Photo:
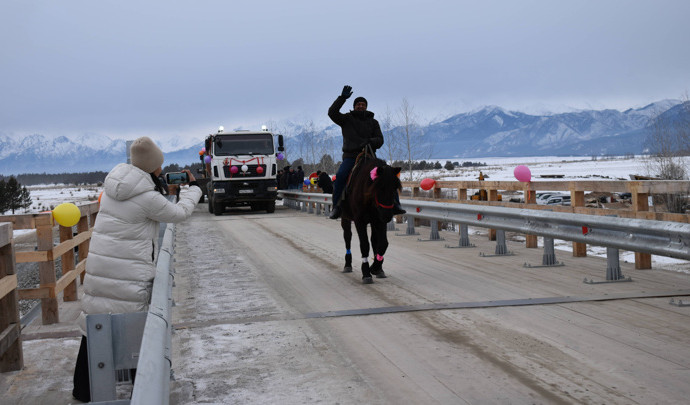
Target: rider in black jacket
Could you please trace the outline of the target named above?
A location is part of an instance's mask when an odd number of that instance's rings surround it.
[[[367,110],[368,102],[364,97],[357,97],[354,101],[353,106],[354,110],[344,114],[339,112],[346,100],[353,94],[351,86],[345,85],[341,94],[334,102],[328,110],[328,114],[332,121],[341,127],[343,138],[343,160],[338,170],[334,184],[333,199],[334,209],[329,218],[334,219],[339,218],[342,212],[339,202],[348,177],[355,163],[356,157],[365,146],[370,145],[374,152],[383,145],[384,139],[378,122],[374,117],[374,113]],[[397,201],[394,208],[394,215],[405,214]]]

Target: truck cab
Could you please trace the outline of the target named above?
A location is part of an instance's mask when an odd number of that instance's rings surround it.
[[[209,180],[207,188],[209,212],[218,215],[222,215],[227,207],[240,206],[249,206],[252,211],[259,210],[265,210],[269,213],[275,212],[275,204],[277,197],[277,185],[276,181],[277,161],[284,149],[282,135],[275,135],[267,130],[257,131],[239,131],[225,132],[222,127],[217,133],[207,137],[205,143],[205,154],[204,158],[206,175]],[[278,147],[275,146],[274,137],[278,138]]]

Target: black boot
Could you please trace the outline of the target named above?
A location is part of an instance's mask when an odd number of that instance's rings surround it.
[[[406,213],[406,211],[401,207],[400,203],[396,201],[394,204],[392,211],[393,211],[393,215],[402,215]]]
[[[329,218],[334,220],[340,218],[341,214],[342,214],[342,210],[340,206],[341,205],[336,205],[333,210]]]

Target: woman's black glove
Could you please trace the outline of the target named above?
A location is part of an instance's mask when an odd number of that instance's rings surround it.
[[[343,88],[341,95],[342,98],[343,96],[346,100],[347,99],[353,94],[352,89],[352,87],[348,85],[345,85]]]

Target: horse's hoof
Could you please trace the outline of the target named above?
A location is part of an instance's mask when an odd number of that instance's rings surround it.
[[[362,283],[365,284],[372,284],[374,283],[372,277],[363,277],[362,279]]]
[[[376,278],[387,278],[387,276],[383,270],[381,270],[380,273],[374,274]],[[373,275],[373,272],[372,273]]]
[[[342,271],[342,273],[351,273],[353,270],[354,269],[350,266],[345,266]]]

